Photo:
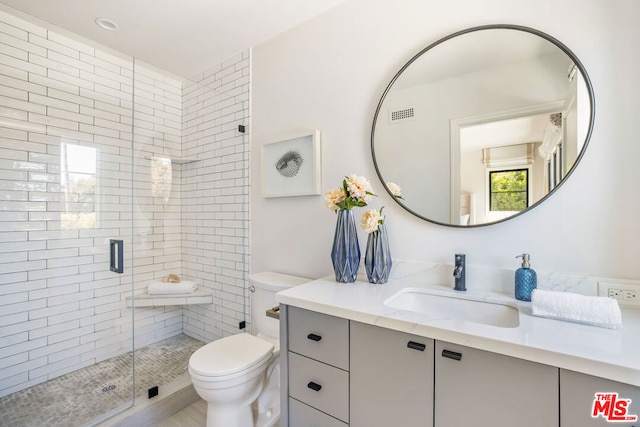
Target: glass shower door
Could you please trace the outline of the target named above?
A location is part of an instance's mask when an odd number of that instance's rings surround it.
[[[132,309],[124,302],[133,290],[132,212],[133,170],[132,128],[133,118],[133,60],[101,51],[0,11],[4,45],[10,46],[10,54],[0,56],[0,254],[0,425],[81,425],[132,403]],[[111,239],[124,241],[123,274],[110,271],[110,243]]]
[[[100,420],[147,398],[147,389],[162,385],[185,376],[189,356],[199,346],[228,335],[246,332],[248,299],[246,288],[248,265],[249,136],[243,129],[249,121],[249,52],[242,53],[189,82],[138,63],[132,58],[93,46],[1,10],[0,31],[4,51],[0,55],[0,425],[71,426]],[[148,283],[174,274],[197,283],[199,303],[171,303],[150,305],[143,300]],[[116,271],[122,260],[123,273],[111,271],[111,240],[122,241],[123,254],[114,265]]]

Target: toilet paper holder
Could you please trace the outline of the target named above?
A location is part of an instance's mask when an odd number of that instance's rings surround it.
[[[266,316],[272,318],[279,320],[280,318],[280,314],[279,312],[280,308],[279,306],[275,306],[268,310],[266,310]]]

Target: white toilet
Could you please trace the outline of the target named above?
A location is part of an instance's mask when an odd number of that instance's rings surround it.
[[[200,397],[207,402],[207,427],[269,427],[275,425],[279,418],[280,407],[279,390],[279,320],[266,316],[266,311],[276,306],[275,295],[279,291],[307,282],[311,280],[277,273],[264,272],[249,276],[251,288],[250,299],[252,327],[252,334],[242,333],[217,340],[202,347],[193,353],[189,361],[189,371],[194,388]]]

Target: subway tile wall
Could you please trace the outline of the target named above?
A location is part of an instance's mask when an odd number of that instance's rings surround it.
[[[247,270],[248,136],[237,133],[237,124],[248,120],[249,60],[246,52],[198,76],[198,81],[187,84],[115,52],[99,49],[0,11],[0,397],[130,350],[133,332],[137,348],[183,332],[204,341],[239,332],[238,321],[244,320],[247,304],[245,281]],[[150,280],[162,278],[171,272],[195,280],[215,294],[214,305],[136,308],[133,316],[125,301],[133,293],[143,292]],[[125,274],[119,275],[109,271],[108,241],[111,237],[125,240]],[[183,164],[185,158],[196,160]]]

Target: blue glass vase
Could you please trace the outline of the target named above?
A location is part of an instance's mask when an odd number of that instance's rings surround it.
[[[336,282],[349,283],[355,282],[360,262],[360,252],[355,221],[352,210],[339,210],[337,213],[337,220],[332,249],[331,253],[331,257],[335,273]]]
[[[383,284],[387,282],[392,265],[392,261],[390,253],[387,232],[385,224],[380,224],[377,230],[368,235],[367,245],[365,255],[365,268],[369,282],[376,284]]]

